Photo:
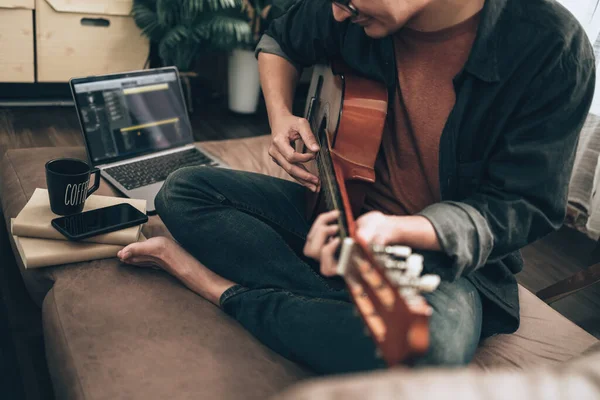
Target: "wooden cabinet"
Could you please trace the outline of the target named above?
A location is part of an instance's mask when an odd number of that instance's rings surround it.
[[[149,49],[149,43],[135,24],[131,12],[133,0],[0,0],[0,82],[65,82],[74,77],[106,74],[143,69],[147,60]]]
[[[34,69],[34,27],[33,16],[34,0],[0,0],[0,82],[34,82],[35,78]]]
[[[36,22],[37,82],[64,82],[73,77],[80,77],[143,69],[148,57],[149,47],[148,41],[137,27],[131,15],[132,0],[86,0],[82,1],[62,0],[36,0]]]

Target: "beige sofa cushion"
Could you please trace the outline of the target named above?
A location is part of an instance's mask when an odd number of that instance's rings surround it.
[[[491,367],[522,368],[540,365],[552,365],[566,361],[580,354],[598,341],[597,339],[567,319],[520,285],[519,292],[521,324],[516,333],[509,335],[500,335],[489,338],[481,344],[475,356],[474,363],[485,370]]]
[[[111,259],[70,268],[70,279],[58,279],[44,301],[43,308],[44,337],[48,364],[57,399],[263,399],[311,374],[266,348],[216,307],[195,294],[164,272],[121,265],[117,259]]]
[[[355,375],[338,378],[320,379],[298,384],[271,399],[304,400],[314,399],[325,400],[342,399],[347,400],[382,399],[422,400],[426,399],[447,400],[451,399],[470,400],[529,400],[536,399],[569,400],[578,399],[592,400],[600,398],[600,346],[596,345],[592,351],[577,359],[554,367],[540,366],[521,371],[496,368],[487,372],[471,369],[427,369],[418,371],[401,368],[389,371]]]

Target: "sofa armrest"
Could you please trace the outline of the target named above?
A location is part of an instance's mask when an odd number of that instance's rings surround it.
[[[276,396],[272,400],[318,400],[341,399],[347,400],[360,399],[391,399],[414,400],[431,399],[492,400],[509,399],[514,400],[545,399],[560,400],[600,398],[600,344],[596,344],[581,357],[552,368],[534,368],[526,372],[502,369],[492,370],[486,372],[472,368],[450,370],[446,369],[433,369],[413,370],[402,368],[388,371],[314,380],[296,385]]]
[[[588,268],[577,273],[568,278],[560,281],[537,292],[536,295],[542,300],[549,304],[580,291],[592,285],[600,283],[600,262],[588,267]]]

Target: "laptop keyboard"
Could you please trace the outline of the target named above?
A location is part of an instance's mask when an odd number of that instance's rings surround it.
[[[218,164],[196,149],[192,149],[184,151],[178,152],[121,165],[105,169],[109,174],[128,190],[131,190],[165,180],[169,174],[182,167],[203,165],[216,166]]]

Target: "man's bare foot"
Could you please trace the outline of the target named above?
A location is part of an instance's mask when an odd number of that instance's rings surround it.
[[[186,264],[181,262],[181,258],[194,258],[179,246],[179,245],[165,237],[156,237],[145,241],[131,244],[127,246],[117,253],[117,257],[123,262],[142,267],[157,267],[175,275],[177,267],[184,267]],[[196,263],[199,261],[193,259]]]
[[[236,284],[216,274],[207,268],[175,242],[165,237],[155,237],[142,242],[136,242],[125,247],[117,255],[122,262],[143,267],[159,267],[179,279],[189,288],[219,307],[219,300],[224,291]]]

